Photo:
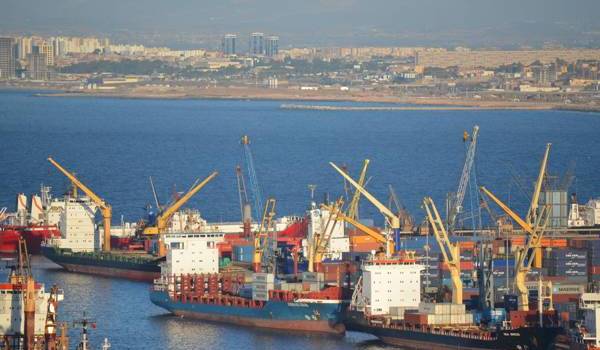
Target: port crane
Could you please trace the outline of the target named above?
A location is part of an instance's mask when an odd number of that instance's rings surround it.
[[[541,240],[548,223],[551,213],[550,207],[546,206],[539,208],[539,197],[545,177],[551,144],[548,143],[543,157],[541,163],[530,206],[525,221],[485,187],[481,187],[481,191],[494,202],[513,220],[526,232],[527,238],[525,246],[517,251],[516,256],[515,277],[514,284],[519,296],[519,310],[528,312],[529,308],[528,290],[525,284],[525,279],[532,266],[541,267]]]
[[[372,195],[349,176],[341,169],[330,161],[330,165],[351,184],[366,198],[383,214],[386,221],[391,228],[393,233],[393,238],[387,238],[392,240],[397,248],[400,244],[400,221],[397,215],[396,215],[388,208],[384,205]],[[388,250],[387,254],[389,255],[393,254],[389,250],[389,243],[388,246]]]
[[[399,217],[401,230],[403,232],[412,232],[414,227],[414,220],[403,205],[401,203],[393,187],[390,183],[388,186],[389,192],[389,200],[388,207],[391,208],[393,203],[397,211],[397,216]]]
[[[157,216],[156,221],[154,226],[149,226],[144,229],[143,233],[147,235],[152,235],[161,234],[165,232],[167,228],[169,221],[176,212],[187,202],[199,191],[207,184],[215,178],[219,173],[215,171],[212,173],[202,181],[194,186],[187,192],[168,207],[165,209]]]
[[[463,304],[463,286],[460,274],[461,274],[460,265],[460,248],[458,242],[454,243],[451,242],[443,222],[432,198],[426,196],[423,200],[423,206],[426,211],[428,219],[432,227],[435,238],[441,250],[443,258],[449,269],[452,283],[452,302],[455,304]]]
[[[103,219],[103,241],[102,250],[108,253],[111,249],[111,244],[110,240],[111,236],[111,230],[112,208],[105,200],[100,197],[84,184],[72,173],[67,170],[50,156],[47,160],[53,165],[69,179],[75,188],[82,190],[99,208]]]
[[[254,234],[254,243],[253,266],[255,272],[261,272],[263,265],[266,265],[264,261],[265,251],[270,252],[271,248],[269,245],[269,233],[274,231],[273,225],[274,224],[276,200],[273,198],[269,198],[265,205],[261,222],[258,229]]]
[[[525,246],[519,249],[516,253],[516,267],[514,284],[519,296],[519,311],[529,311],[529,292],[525,284],[526,274],[530,271],[534,261],[539,253],[538,249],[549,219],[550,211],[547,206],[542,207],[534,225],[530,225],[499,199],[491,192],[484,187],[481,187],[481,191],[487,195],[491,199],[521,227],[528,234]]]
[[[244,157],[246,165],[250,188],[253,198],[255,214],[258,221],[260,217],[260,211],[263,207],[262,199],[262,195],[258,181],[254,165],[254,161],[250,146],[250,139],[248,135],[243,135],[241,139],[241,144],[243,148]]]
[[[359,216],[358,207],[361,195],[360,191],[355,190],[351,201],[348,207],[347,216],[357,221]],[[365,187],[366,174],[370,161],[369,159],[365,159],[363,165],[359,178],[358,183],[361,187]]]
[[[321,209],[329,211],[329,215],[325,225],[321,227],[320,233],[315,234],[309,247],[308,257],[309,259],[308,266],[309,272],[313,272],[317,270],[317,266],[321,264],[324,256],[327,252],[333,231],[341,220],[340,218],[343,214],[343,198],[339,198],[332,206],[322,205]]]
[[[457,192],[450,195],[447,219],[447,232],[453,232],[455,227],[458,214],[463,211],[463,204],[467,186],[469,182],[475,158],[478,136],[479,130],[479,126],[475,125],[470,136],[466,131],[464,132],[463,141],[466,142],[470,140],[466,155],[465,161],[461,175]]]

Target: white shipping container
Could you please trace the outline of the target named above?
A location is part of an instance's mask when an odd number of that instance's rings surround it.
[[[275,275],[271,273],[254,273],[253,276],[253,282],[263,282],[274,283],[275,279]]]
[[[252,299],[255,300],[264,301],[268,301],[268,293],[253,291],[252,295]]]

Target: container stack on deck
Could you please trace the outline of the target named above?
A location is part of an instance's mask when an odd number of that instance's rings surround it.
[[[441,303],[423,303],[425,302],[419,304],[418,312],[406,312],[404,318],[407,323],[415,325],[469,325],[473,324],[473,314],[466,312],[465,305],[463,304]]]

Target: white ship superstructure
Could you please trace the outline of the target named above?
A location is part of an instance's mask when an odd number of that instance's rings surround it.
[[[25,319],[24,318],[24,288],[15,288],[15,284],[9,283],[0,283],[0,335],[7,335],[24,334]],[[35,332],[36,336],[43,336],[45,332],[46,319],[48,311],[48,302],[50,298],[50,293],[46,292],[43,284],[36,284],[35,289],[36,293],[35,308]],[[63,300],[63,295],[61,291],[56,295],[59,302]]]
[[[59,215],[58,226],[61,233],[61,238],[54,238],[50,240],[50,245],[60,248],[65,248],[70,249],[75,252],[92,252],[101,248],[102,244],[102,238],[98,231],[95,221],[95,214],[98,207],[87,197],[81,196],[76,198],[70,197],[65,197],[64,201],[52,201],[50,205],[49,218],[55,219],[55,215]]]
[[[350,247],[349,238],[345,234],[344,224],[343,221],[332,218],[330,210],[323,208],[317,208],[314,204],[313,207],[309,212],[308,232],[307,237],[303,242],[304,255],[308,257],[308,247],[314,246],[314,236],[321,235],[327,231],[330,238],[325,257],[326,259],[337,260],[342,260],[342,252],[350,252]]]
[[[424,268],[423,266],[415,263],[414,259],[401,259],[373,258],[363,264],[362,269],[363,273],[353,297],[353,307],[362,312],[368,315],[389,315],[393,309],[417,309],[421,300],[421,272]]]
[[[166,234],[164,240],[165,244],[167,248],[166,261],[161,267],[162,275],[198,274],[205,273],[219,273],[219,255],[217,243],[224,241],[224,233],[186,233]]]
[[[600,199],[593,199],[588,201],[585,205],[576,203],[571,203],[568,219],[568,227],[591,227],[600,226]]]

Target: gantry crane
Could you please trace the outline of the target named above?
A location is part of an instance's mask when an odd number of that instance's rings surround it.
[[[263,207],[262,200],[262,195],[254,166],[254,161],[250,146],[250,140],[249,136],[245,135],[241,137],[241,144],[243,148],[245,163],[246,163],[247,173],[249,179],[250,189],[252,193],[254,204],[255,214],[258,221],[260,217],[260,212]]]
[[[261,222],[258,229],[254,234],[254,244],[253,267],[255,272],[261,272],[264,264],[264,256],[265,251],[269,252],[271,248],[269,246],[269,233],[273,231],[274,218],[276,214],[275,212],[276,200],[273,198],[269,198],[265,205]]]
[[[102,247],[104,252],[109,252],[111,249],[111,230],[112,208],[105,200],[101,198],[72,174],[72,173],[68,171],[52,158],[49,156],[48,161],[53,165],[69,179],[74,186],[74,188],[78,188],[84,192],[100,209],[101,214],[103,218],[103,243]]]
[[[376,207],[384,216],[389,226],[392,230],[393,236],[388,236],[388,240],[392,240],[397,248],[400,244],[400,222],[398,216],[394,214],[391,210],[384,205],[372,195],[349,176],[341,169],[330,161],[330,165],[339,173]],[[387,255],[393,254],[388,250]]]
[[[215,178],[219,173],[215,171],[206,178],[201,182],[192,187],[192,188],[167,208],[165,209],[157,216],[155,224],[153,226],[149,226],[144,229],[143,233],[149,235],[161,234],[165,232],[167,228],[169,221],[175,213],[201,189],[209,182]]]
[[[339,216],[343,215],[343,198],[339,198],[333,205],[323,205],[320,209],[329,211],[329,215],[327,220],[325,226],[321,225],[321,229],[312,237],[312,242],[309,242],[308,253],[308,266],[309,272],[318,271],[316,267],[320,265],[324,256],[327,252],[332,233],[338,224],[342,224]]]
[[[531,270],[532,265],[536,257],[539,253],[538,249],[540,245],[551,212],[547,206],[542,207],[536,218],[533,226],[529,224],[521,218],[491,192],[482,186],[480,190],[491,199],[508,215],[528,234],[525,246],[516,251],[515,275],[514,284],[519,296],[519,310],[524,311],[529,311],[529,292],[526,286],[525,281],[527,273]]]
[[[450,197],[448,209],[447,226],[447,232],[453,232],[456,222],[457,215],[462,212],[462,208],[467,187],[471,174],[476,152],[477,141],[479,129],[479,126],[475,125],[472,133],[470,137],[466,131],[464,132],[463,141],[466,142],[470,139],[470,143],[467,150],[466,157],[461,176],[457,192]]]
[[[359,190],[355,190],[353,197],[348,207],[347,216],[357,221],[359,216],[358,207],[359,203],[361,194]],[[358,183],[361,187],[365,187],[366,174],[369,163],[370,163],[370,159],[365,159],[363,165],[359,178]]]
[[[423,206],[426,211],[428,219],[432,227],[435,238],[441,250],[443,258],[449,269],[452,285],[452,302],[455,304],[463,304],[463,286],[460,274],[461,274],[460,265],[460,253],[459,244],[451,242],[443,222],[431,197],[425,197],[423,200]]]
[[[252,220],[251,206],[247,192],[244,178],[242,168],[238,165],[236,168],[236,175],[238,190],[238,194],[240,206],[241,219],[243,224],[243,233],[244,237],[249,237],[250,235]]]

